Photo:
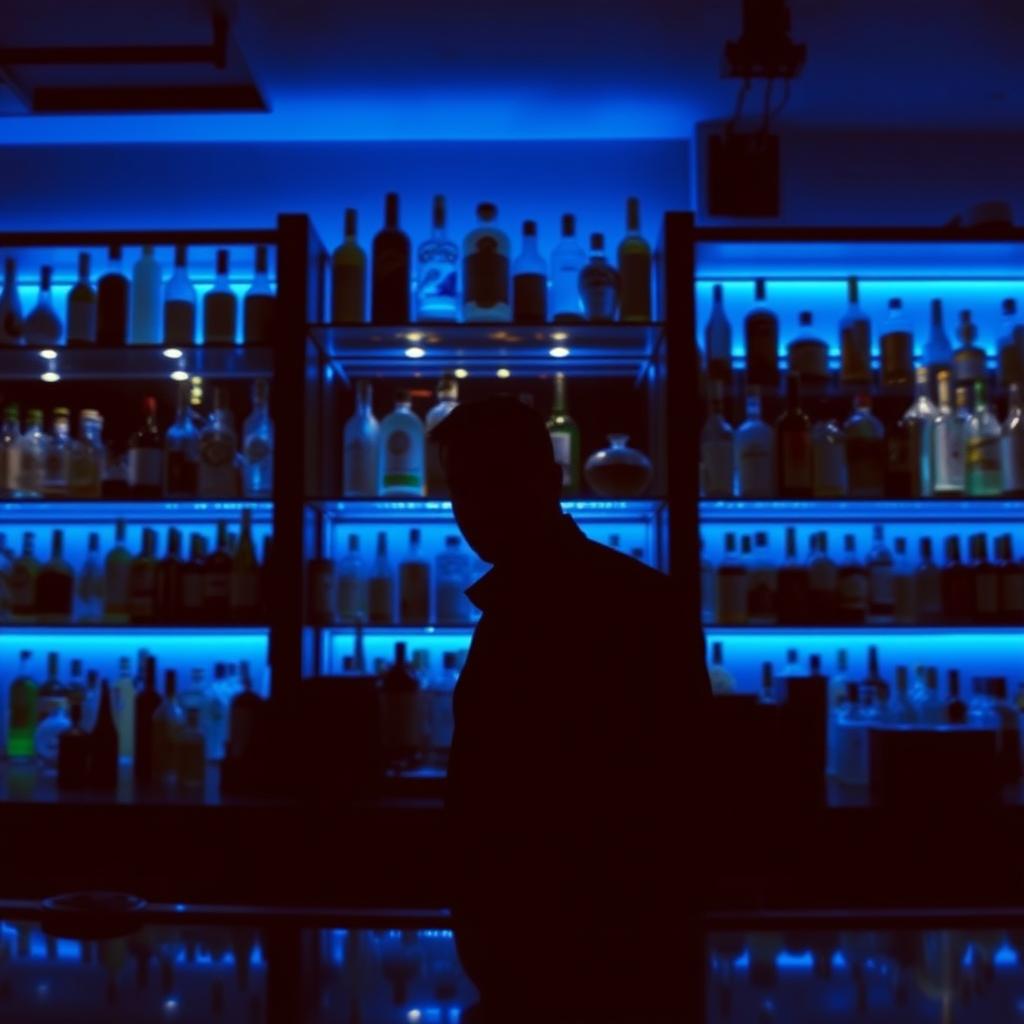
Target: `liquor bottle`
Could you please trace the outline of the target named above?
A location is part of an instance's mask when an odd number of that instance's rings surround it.
[[[1001,306],[1002,322],[998,344],[999,383],[1001,388],[1006,389],[1013,383],[1024,386],[1024,327],[1018,319],[1018,309],[1016,301],[1011,298],[1003,299]],[[2,326],[0,326],[0,339],[2,339]]]
[[[189,278],[187,267],[187,246],[178,244],[175,249],[174,270],[165,285],[163,315],[163,335],[165,345],[193,345],[195,341],[196,313],[196,291]]]
[[[117,783],[120,739],[113,715],[111,694],[109,682],[104,679],[101,684],[100,696],[96,719],[89,736],[88,761],[88,783],[93,789],[112,791],[116,789]]]
[[[925,367],[918,367],[915,372],[915,397],[887,438],[887,459],[885,481],[885,493],[892,498],[912,498],[931,497],[934,493],[934,466],[935,426],[938,410],[929,397],[929,370]]]
[[[229,278],[229,250],[219,249],[216,254],[216,273],[213,287],[206,292],[203,298],[203,335],[204,345],[233,345],[236,339],[238,318],[237,299],[230,285]]]
[[[999,574],[996,565],[988,561],[986,533],[981,532],[971,536],[969,540],[970,568],[974,578],[974,621],[980,625],[993,625],[998,623],[1000,616],[999,593]]]
[[[716,624],[725,626],[746,625],[749,613],[748,602],[748,573],[746,565],[738,558],[736,546],[736,535],[728,531],[725,535],[725,553],[716,573]]]
[[[1002,426],[1001,442],[1002,490],[1004,495],[1012,497],[1024,497],[1024,406],[1021,399],[1021,386],[1014,381],[1009,387],[1008,408],[1007,416]]]
[[[206,740],[200,724],[200,709],[196,707],[188,707],[185,712],[185,718],[178,732],[175,748],[175,762],[174,771],[180,788],[194,790],[202,787],[205,781],[206,763]]]
[[[626,235],[620,243],[617,252],[620,283],[620,318],[623,323],[646,323],[651,321],[652,315],[651,286],[651,274],[652,262],[650,246],[640,233],[639,199],[631,196],[627,201],[627,220]]]
[[[182,713],[177,701],[177,672],[169,668],[165,673],[164,693],[163,698],[153,711],[150,722],[151,726],[152,758],[152,775],[156,781],[165,784],[174,780],[177,764],[177,747],[179,734],[184,723]]]
[[[108,265],[106,273],[99,278],[97,292],[97,343],[104,347],[119,347],[124,345],[127,337],[129,297],[129,283],[122,269],[122,250],[120,244],[112,244],[108,250]]]
[[[181,559],[181,546],[182,536],[179,528],[171,527],[168,532],[165,556],[156,565],[155,590],[156,620],[162,623],[171,623],[179,621],[182,617],[182,601],[183,567]]]
[[[10,257],[6,257],[4,265],[4,283],[0,295],[0,346],[16,346],[23,344],[23,314],[17,282],[16,261]],[[572,285],[575,289],[575,277]]]
[[[458,403],[458,383],[456,378],[445,376],[438,382],[436,390],[437,403],[427,412],[424,426],[426,437],[426,478],[427,494],[431,497],[447,497],[449,493],[445,474],[440,459],[440,454],[438,445],[430,441],[430,432],[438,425],[455,409]]]
[[[255,265],[253,281],[245,294],[243,304],[243,343],[247,345],[271,345],[274,337],[276,301],[270,283],[268,273],[268,252],[267,245],[256,245],[255,256]]]
[[[132,621],[138,623],[150,623],[156,621],[157,602],[156,559],[156,532],[152,529],[147,527],[142,530],[142,548],[139,554],[131,561],[129,573],[129,611]]]
[[[162,290],[163,286],[161,266],[155,256],[154,245],[147,244],[142,247],[141,254],[133,266],[131,293],[131,316],[130,343],[134,345],[156,345],[161,341]]]
[[[856,555],[856,537],[848,533],[844,538],[844,560],[839,566],[837,580],[837,595],[836,616],[837,622],[846,625],[862,624],[866,618],[869,602],[869,585],[867,571]]]
[[[133,498],[160,498],[163,492],[164,472],[163,441],[157,420],[157,403],[155,397],[149,396],[143,402],[144,424],[128,441],[127,475],[129,491]]]
[[[933,485],[936,496],[943,497],[963,495],[966,485],[966,442],[970,416],[967,401],[967,391],[965,387],[956,388],[957,406],[955,411],[951,404],[951,374],[947,371],[941,371],[937,374],[938,402],[933,427]]]
[[[543,324],[547,322],[547,265],[540,253],[538,246],[536,221],[526,220],[523,224],[522,250],[512,265],[513,299],[513,320],[518,323],[533,324]]]
[[[484,202],[477,205],[477,226],[466,236],[463,247],[463,317],[466,322],[508,322],[511,318],[509,275],[510,250],[508,238],[495,224],[498,212],[495,203]]]
[[[69,291],[67,303],[67,336],[69,346],[93,346],[96,342],[97,318],[97,294],[90,281],[90,257],[88,252],[80,252],[78,258],[78,278],[76,284]]]
[[[240,691],[231,699],[229,713],[228,747],[227,754],[230,759],[236,762],[243,762],[251,758],[255,751],[265,707],[265,701],[253,692],[251,680],[246,671],[242,677]]]
[[[102,482],[105,470],[106,450],[102,439],[103,419],[97,411],[92,409],[82,409],[79,414],[79,438],[71,445],[69,468],[68,493],[71,498],[99,498],[102,493]]]
[[[458,307],[457,280],[459,254],[458,246],[447,237],[445,201],[443,195],[434,195],[432,207],[432,233],[429,239],[420,244],[417,251],[417,281],[416,285],[417,321],[429,323],[451,323],[457,320]]]
[[[137,782],[144,784],[150,783],[154,776],[154,739],[153,718],[162,701],[156,687],[156,663],[154,658],[148,656],[145,661],[143,687],[135,694],[134,713],[134,740],[133,744],[134,776]]]
[[[89,780],[90,736],[82,726],[82,706],[73,703],[70,707],[70,725],[58,734],[57,775],[57,784],[60,789],[73,790],[87,788]]]
[[[999,538],[1000,546],[999,601],[1001,622],[1008,625],[1024,625],[1024,562],[1014,560],[1012,535],[1008,533]]]
[[[372,412],[372,383],[364,380],[356,383],[356,409],[345,425],[343,435],[344,462],[343,467],[343,493],[345,497],[375,497],[378,492],[379,425]]]
[[[846,496],[848,488],[845,436],[842,429],[834,419],[825,417],[823,413],[816,420],[811,430],[812,466],[812,487],[814,498],[833,498]]]
[[[773,391],[778,388],[778,318],[766,304],[766,287],[764,279],[757,278],[755,282],[755,305],[744,319],[744,329],[747,384]],[[712,339],[716,342],[718,365],[720,369],[724,360],[724,376],[711,372],[712,377],[718,376],[727,383],[731,377],[731,332],[721,306],[721,285],[716,285],[715,299],[720,316],[719,321],[712,326],[716,318],[714,307],[705,334],[710,369]]]
[[[587,264],[580,272],[579,286],[587,321],[607,323],[615,320],[618,303],[619,277],[615,268],[611,266],[606,257],[604,235],[600,233],[592,233],[590,237],[590,256]]]
[[[37,604],[37,588],[40,566],[34,555],[34,532],[28,531],[23,534],[21,555],[15,560],[11,568],[9,588],[11,611],[17,617],[30,617],[35,615]]]
[[[884,495],[884,473],[886,464],[885,433],[882,423],[872,414],[870,397],[866,394],[859,394],[855,400],[854,412],[844,423],[844,434],[846,447],[849,493],[850,497],[861,498],[878,498]]]
[[[552,318],[555,323],[582,322],[584,318],[582,300],[579,289],[580,274],[586,263],[586,253],[576,238],[576,220],[573,214],[563,214],[561,220],[561,239],[553,249],[550,262],[551,276],[551,303]]]
[[[848,652],[841,648],[836,651],[836,671],[829,680],[827,703],[827,736],[826,740],[827,758],[827,775],[834,777],[839,776],[839,732],[838,725],[848,706],[850,687],[853,687],[855,700],[857,684],[848,679]]]
[[[428,625],[430,620],[430,565],[420,553],[420,529],[412,528],[409,534],[409,547],[407,557],[399,564],[399,622],[404,625]]]
[[[74,584],[74,574],[69,564],[65,561],[63,543],[65,532],[61,529],[54,529],[52,535],[51,559],[40,568],[36,588],[36,611],[42,621],[65,621],[70,619],[73,606]]]
[[[3,407],[3,419],[0,423],[0,498],[9,499],[18,496],[19,470],[18,458],[21,435],[19,419],[19,405],[11,403]]]
[[[269,413],[269,381],[263,377],[252,382],[252,411],[243,423],[242,442],[242,491],[245,498],[269,500],[273,493],[274,426]]]
[[[45,774],[53,774],[57,767],[60,734],[72,725],[67,714],[67,690],[60,681],[58,670],[58,653],[50,652],[47,657],[47,676],[39,688],[37,704],[39,719],[34,738],[34,744],[37,758]]]
[[[975,398],[974,411],[968,426],[966,445],[966,491],[969,496],[994,496],[1001,494],[1003,485],[1001,459],[1002,429],[996,416],[987,403],[985,383],[977,380],[974,385]]]
[[[925,344],[922,361],[929,371],[929,379],[932,397],[937,396],[937,373],[941,370],[952,370],[953,356],[952,347],[944,326],[942,304],[941,299],[932,299],[931,304],[931,321],[928,340]]]
[[[43,429],[43,412],[39,409],[27,410],[25,429],[17,443],[17,497],[42,497],[48,440]]]
[[[946,538],[946,562],[941,573],[942,612],[944,620],[951,624],[970,624],[975,612],[975,591],[972,570],[961,561],[959,537],[953,535]]]
[[[72,442],[70,435],[70,412],[65,406],[53,409],[53,431],[46,448],[44,466],[43,495],[50,498],[67,498],[69,485]]]
[[[775,424],[777,453],[776,460],[777,483],[776,492],[779,498],[810,498],[813,493],[813,462],[809,419],[800,406],[800,377],[794,373],[787,376],[786,408]]]
[[[911,323],[904,313],[902,300],[898,298],[891,298],[888,303],[889,313],[880,335],[881,363],[881,381],[883,390],[901,391],[910,387],[913,382],[913,335]]]
[[[760,386],[752,385],[747,387],[746,418],[735,431],[735,456],[737,491],[739,498],[760,499],[770,498],[774,495],[775,479],[775,438],[773,428],[762,419]],[[720,389],[720,381],[712,381],[712,390]]]
[[[31,674],[30,664],[32,655],[29,650],[21,650],[19,654],[19,663],[17,672],[8,689],[8,727],[6,741],[7,758],[17,761],[31,760],[35,752],[34,737],[38,719],[37,701],[38,687]]]
[[[828,555],[827,544],[828,535],[826,531],[819,531],[811,536],[811,553],[808,562],[808,620],[815,623],[829,624],[835,621],[838,580],[838,568],[834,560]]]
[[[104,608],[104,573],[100,559],[99,534],[91,531],[88,536],[88,548],[86,558],[78,578],[76,619],[81,622],[94,623],[102,621]]]
[[[337,324],[360,324],[366,322],[366,254],[357,241],[357,210],[347,207],[344,217],[344,235],[342,243],[335,250],[332,256],[331,276],[332,280],[331,305],[331,321]],[[397,201],[396,197],[396,225],[397,229]]]
[[[435,590],[435,618],[438,623],[444,625],[460,625],[471,622],[472,610],[465,591],[470,582],[470,559],[461,549],[461,538],[454,535],[445,536],[445,549],[436,557]]]
[[[214,407],[199,436],[199,459],[197,477],[197,495],[201,498],[236,498],[239,493],[239,476],[236,464],[237,440],[232,417],[225,393],[219,388],[214,388]]]
[[[368,620],[371,625],[382,625],[391,624],[394,620],[394,585],[392,568],[387,553],[387,533],[382,531],[377,536],[376,555],[368,576],[367,589]]]
[[[381,684],[381,728],[385,757],[388,767],[393,769],[412,768],[420,757],[421,732],[420,682],[406,663],[406,643],[398,642],[395,646],[395,661],[383,676]]]
[[[953,368],[957,383],[972,385],[976,380],[986,380],[986,361],[985,352],[975,344],[977,337],[977,326],[972,322],[971,310],[960,311],[956,333],[962,344],[953,353]]]
[[[554,374],[554,395],[551,413],[546,422],[555,460],[562,470],[562,496],[571,496],[577,494],[580,486],[580,438],[579,429],[575,421],[568,412],[567,403],[567,380],[565,374],[559,371]]]
[[[115,528],[115,545],[106,556],[104,574],[105,616],[108,620],[127,620],[130,612],[130,579],[131,557],[125,545],[126,529],[124,520],[117,520]]]
[[[777,580],[777,568],[768,550],[768,534],[764,531],[757,531],[754,536],[754,550],[749,563],[747,595],[748,621],[753,625],[770,624],[776,622]],[[712,598],[709,605],[714,608],[714,578],[709,571]],[[702,608],[704,607],[703,586],[704,576],[702,559]]]
[[[914,599],[917,622],[924,624],[935,624],[940,621],[943,615],[942,572],[933,560],[933,545],[930,537],[923,537],[920,541],[920,553],[919,562],[915,572]]]
[[[798,314],[799,333],[788,345],[788,357],[789,373],[799,374],[801,387],[811,392],[821,392],[829,382],[828,349],[827,343],[815,334],[813,328],[813,314],[809,311],[803,311]]]
[[[736,680],[724,665],[724,657],[723,644],[717,641],[712,643],[712,654],[711,663],[708,667],[708,675],[713,695],[726,695],[736,692]]]
[[[960,694],[960,674],[958,670],[950,669],[948,675],[946,715],[948,724],[960,725],[965,723],[967,719],[967,707]]]
[[[23,333],[26,343],[31,346],[42,347],[60,346],[63,335],[63,326],[54,308],[51,290],[52,274],[52,267],[45,265],[40,268],[40,281],[37,304],[28,314],[23,323]]]
[[[73,658],[70,662],[69,677],[64,689],[65,696],[70,703],[83,703],[86,693],[86,686],[82,674],[83,668],[81,659]]]
[[[866,564],[868,579],[868,620],[877,623],[891,623],[894,613],[894,563],[892,554],[886,546],[884,540],[884,528],[882,524],[875,524],[873,532],[873,544],[867,555]]]
[[[206,619],[205,596],[206,541],[200,534],[192,533],[190,537],[189,560],[183,564],[181,572],[181,615],[183,622],[198,623]]]
[[[776,599],[777,619],[780,625],[798,625],[808,623],[810,615],[809,600],[810,581],[807,567],[798,559],[795,527],[786,527],[785,560],[779,567],[777,575],[777,595]]]
[[[395,394],[395,408],[381,421],[379,435],[379,478],[377,493],[385,497],[422,497],[425,489],[424,470],[424,426],[418,415],[413,411],[409,392],[401,388]]]
[[[917,611],[915,595],[915,572],[907,553],[907,542],[905,537],[897,537],[894,541],[894,552],[892,574],[893,612],[893,622],[898,625],[913,625],[917,619]]]
[[[164,492],[168,498],[194,498],[197,490],[199,447],[199,435],[192,421],[189,406],[190,387],[187,381],[179,385],[176,419],[166,433]]]
[[[368,613],[367,604],[367,578],[359,549],[359,535],[350,533],[347,542],[347,553],[339,560],[337,576],[337,606],[339,621],[348,624],[366,621]]]
[[[840,383],[846,391],[858,391],[870,388],[872,379],[871,362],[871,322],[859,305],[859,283],[856,277],[851,276],[847,282],[848,307],[839,324],[840,344]]]
[[[220,521],[217,525],[217,542],[215,550],[206,558],[203,567],[203,616],[217,622],[228,622],[231,606],[231,582],[233,562],[228,550],[228,536],[227,523]]]
[[[701,538],[700,545],[701,549],[700,564],[701,621],[706,624],[713,623],[715,619],[717,598],[715,587],[716,580],[714,567],[706,555],[704,538]]]
[[[704,328],[704,343],[707,372],[710,379],[720,381],[726,391],[730,387],[732,380],[732,333],[731,326],[724,309],[722,284],[715,284],[713,288],[712,308]],[[752,379],[750,383],[760,383]]]
[[[134,723],[136,684],[131,674],[130,661],[127,657],[120,657],[118,675],[112,688],[113,711],[118,738],[118,753],[121,760],[128,761],[132,760],[134,749]]]
[[[375,236],[372,245],[372,285],[371,308],[372,321],[376,324],[404,324],[410,321],[410,306],[411,254],[409,237],[399,228],[399,198],[397,193],[387,193],[385,204],[385,225]]]
[[[728,498],[734,494],[734,456],[737,443],[734,433],[723,414],[722,381],[713,378],[710,382],[710,411],[701,432],[700,445],[700,469],[702,495],[708,498]]]

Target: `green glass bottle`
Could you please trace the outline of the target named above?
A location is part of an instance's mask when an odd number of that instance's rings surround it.
[[[19,671],[9,687],[9,720],[7,743],[7,755],[13,760],[31,760],[34,754],[34,735],[37,723],[37,700],[38,688],[29,671],[31,652],[23,649],[19,655]]]
[[[546,423],[552,444],[555,460],[562,467],[562,491],[565,496],[578,494],[580,482],[580,438],[578,426],[567,411],[566,378],[564,373],[556,372],[554,380],[555,384],[552,411]]]

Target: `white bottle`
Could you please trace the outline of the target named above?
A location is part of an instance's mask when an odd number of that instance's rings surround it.
[[[119,760],[130,761],[134,756],[135,683],[131,673],[130,661],[129,657],[120,657],[118,676],[113,685],[112,692],[113,711],[118,735],[118,744]]]
[[[738,497],[756,499],[772,498],[774,491],[774,429],[762,419],[760,387],[750,386],[747,395],[747,418],[735,431],[735,460]]]
[[[426,445],[426,464],[427,494],[432,497],[448,497],[447,481],[440,460],[439,447],[429,441],[430,431],[444,420],[458,405],[458,384],[456,378],[444,377],[439,381],[436,392],[437,402],[428,412],[425,419],[425,432],[428,439]]]
[[[468,623],[471,617],[469,601],[464,592],[469,584],[470,559],[461,549],[461,541],[458,536],[450,535],[445,538],[445,550],[436,557],[435,590],[435,619],[439,625],[456,625]]]
[[[362,559],[359,550],[359,535],[349,534],[347,552],[339,561],[338,572],[337,607],[340,620],[347,624],[366,621],[367,611],[367,582]]]
[[[375,497],[378,493],[379,425],[372,411],[372,385],[367,381],[358,381],[356,388],[356,410],[345,424],[343,436],[343,496],[348,497]]]
[[[145,245],[139,258],[134,264],[132,278],[129,344],[159,344],[162,328],[162,275],[160,265],[155,257],[153,245]]]
[[[102,622],[104,607],[104,570],[100,557],[98,533],[90,532],[88,539],[88,551],[85,561],[77,579],[77,589],[78,605],[76,615],[79,622]]]
[[[381,422],[379,440],[379,464],[378,493],[384,497],[422,497],[424,493],[424,424],[412,409],[409,391],[399,390],[396,394],[396,404],[394,410]]]
[[[466,322],[508,322],[511,318],[510,273],[510,248],[507,235],[495,225],[498,212],[495,203],[481,202],[477,207],[477,225],[466,236],[463,247],[463,317]]]
[[[551,278],[549,308],[555,323],[584,321],[582,300],[579,290],[579,276],[587,261],[586,252],[576,238],[576,220],[574,214],[564,214],[561,219],[562,237],[552,251],[549,265]]]

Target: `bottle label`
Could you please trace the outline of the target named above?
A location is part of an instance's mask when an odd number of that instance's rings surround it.
[[[882,378],[884,384],[901,384],[910,382],[913,376],[912,359],[912,337],[908,332],[894,331],[882,335],[880,340],[882,360]]]
[[[138,488],[142,487],[160,489],[162,485],[163,460],[162,453],[159,449],[145,448],[130,448],[128,452],[127,467],[127,473],[129,486]]]
[[[937,489],[949,489],[962,490],[965,482],[965,471],[966,467],[964,437],[959,425],[956,421],[945,418],[936,426],[935,437],[936,458],[935,463],[935,484]]]
[[[362,323],[365,319],[365,267],[361,265],[341,264],[334,267],[332,277],[333,284],[332,295],[332,320],[336,323]]]
[[[544,323],[546,319],[547,282],[544,275],[536,274],[519,274],[513,278],[513,304],[514,314],[516,322]]]
[[[200,457],[203,462],[212,467],[222,467],[232,462],[235,453],[233,444],[227,436],[215,432],[202,439],[200,446]]]
[[[555,461],[562,469],[562,481],[563,487],[569,486],[571,482],[571,436],[568,432],[551,431],[550,435]]]
[[[192,302],[176,299],[167,301],[164,306],[164,338],[165,344],[176,344],[193,345],[195,338],[195,307]]]
[[[827,347],[824,342],[813,340],[807,340],[790,343],[788,351],[790,372],[798,373],[802,377],[822,379],[828,377]]]
[[[416,448],[411,435],[406,430],[396,429],[388,436],[385,448],[385,462],[382,481],[385,488],[396,487],[420,488],[422,484],[422,477],[419,469]]]
[[[255,465],[270,457],[272,453],[272,448],[264,437],[257,436],[250,438],[246,446],[245,453],[246,460],[249,465]]]
[[[474,304],[480,308],[491,308],[497,305],[508,303],[509,277],[509,259],[499,251],[497,239],[486,234],[478,238],[475,251],[466,256],[464,262],[464,302]]]
[[[747,369],[748,383],[760,386],[776,386],[778,379],[778,327],[776,318],[772,315],[755,313],[748,317],[745,324]]]
[[[1000,457],[1000,437],[992,438],[969,438],[967,444],[966,460],[968,468],[974,473],[999,476],[1001,472]]]

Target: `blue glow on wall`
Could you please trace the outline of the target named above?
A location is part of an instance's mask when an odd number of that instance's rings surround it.
[[[959,500],[838,500],[821,499],[810,501],[788,500],[707,500],[700,501],[700,518],[705,527],[727,525],[734,529],[757,529],[763,524],[791,525],[800,523],[824,525],[866,523],[899,524],[898,530],[905,524],[926,521],[935,525],[948,524],[953,528],[962,527],[966,524],[998,524],[1002,527],[1010,526],[1016,521],[1024,521],[1024,501],[1011,499]]]

